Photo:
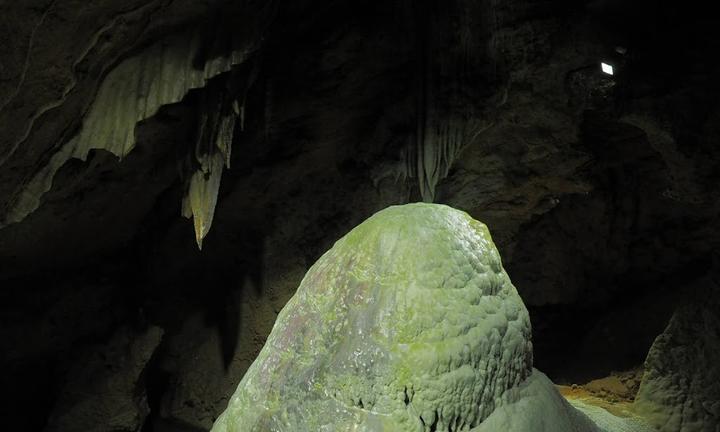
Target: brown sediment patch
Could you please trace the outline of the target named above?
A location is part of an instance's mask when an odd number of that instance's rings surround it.
[[[619,417],[631,417],[635,415],[633,411],[633,402],[637,393],[643,372],[642,368],[637,368],[626,371],[612,373],[608,376],[593,380],[581,385],[576,384],[570,385],[557,385],[558,390],[567,400],[579,400],[591,405],[598,406]]]

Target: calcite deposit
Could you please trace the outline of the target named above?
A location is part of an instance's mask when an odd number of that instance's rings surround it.
[[[528,313],[504,269],[486,226],[460,211],[442,205],[414,204],[390,207],[375,214],[342,238],[310,268],[293,298],[280,313],[265,346],[241,382],[228,407],[214,425],[214,432],[265,431],[457,431],[475,429],[503,400],[504,393],[522,383],[532,372],[531,328]]]

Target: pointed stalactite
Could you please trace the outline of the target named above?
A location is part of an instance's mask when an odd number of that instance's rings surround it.
[[[192,176],[188,187],[188,191],[183,204],[183,215],[186,217],[192,217],[194,225],[196,241],[199,249],[202,249],[202,244],[203,240],[209,231],[213,221],[224,163],[223,157],[219,152],[208,157],[202,167],[197,170]]]
[[[202,249],[203,240],[211,228],[217,203],[223,168],[230,168],[230,160],[234,133],[238,117],[237,100],[232,97],[228,88],[228,84],[234,76],[230,76],[207,88],[201,95],[201,105],[198,123],[197,141],[194,150],[194,161],[197,166],[188,183],[186,195],[183,201],[183,216],[193,219],[196,241],[199,249]]]

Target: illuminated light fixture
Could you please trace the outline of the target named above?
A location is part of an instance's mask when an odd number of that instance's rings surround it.
[[[601,63],[601,70],[606,74],[610,75],[614,75],[614,69],[612,65],[602,62]]]

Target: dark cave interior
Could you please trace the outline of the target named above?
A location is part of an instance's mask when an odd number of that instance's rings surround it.
[[[21,431],[208,431],[262,347],[278,315],[312,264],[338,239],[378,210],[397,204],[428,200],[460,209],[488,225],[508,273],[531,315],[535,366],[557,384],[584,388],[598,397],[634,399],[643,372],[660,370],[692,383],[684,396],[706,407],[698,422],[655,424],[662,432],[718,431],[720,419],[720,293],[720,195],[720,26],[709,2],[484,0],[315,1],[145,0],[30,0],[0,5],[0,238],[0,303],[5,429]],[[43,191],[36,183],[57,155],[81,147],[87,129],[87,158],[67,157]],[[132,147],[121,155],[109,145],[122,127],[121,110],[130,110]],[[181,216],[185,198],[196,215],[213,223],[199,249],[192,221]],[[671,316],[679,322],[673,354],[664,357],[658,337],[669,332]],[[603,388],[602,381],[630,374],[624,394]],[[174,89],[172,99],[152,85],[156,78]],[[221,149],[222,128],[229,117],[235,124]],[[211,68],[237,51],[243,54],[217,71]],[[215,194],[205,195],[216,175],[222,178]],[[614,75],[602,74],[600,61],[614,65]],[[172,61],[176,45],[187,62]],[[216,171],[216,156],[230,167]],[[116,92],[112,83],[130,83]],[[190,84],[193,72],[203,78]]]

